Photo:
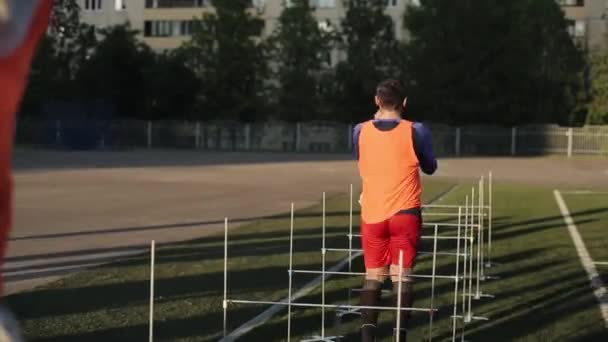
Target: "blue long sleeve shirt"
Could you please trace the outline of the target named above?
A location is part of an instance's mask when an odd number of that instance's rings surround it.
[[[421,170],[426,174],[431,175],[436,171],[438,165],[432,146],[432,137],[430,129],[423,124],[418,122],[413,122],[413,133],[412,135],[415,152],[419,161]],[[389,131],[397,127],[400,121],[399,119],[376,119],[372,122],[376,128],[382,131]],[[359,160],[359,138],[362,126],[362,122],[353,129],[353,153],[356,160]]]

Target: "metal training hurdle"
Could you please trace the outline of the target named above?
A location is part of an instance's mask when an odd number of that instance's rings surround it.
[[[230,304],[270,305],[287,307],[287,341],[291,341],[292,319],[292,308],[296,307],[321,309],[321,323],[320,334],[303,340],[303,342],[324,341],[337,341],[342,336],[327,336],[326,331],[326,309],[335,309],[337,315],[358,315],[360,309],[375,309],[385,311],[397,311],[397,326],[402,311],[423,312],[429,314],[429,341],[433,340],[433,316],[438,310],[434,305],[436,279],[454,279],[452,326],[452,341],[456,341],[458,321],[462,321],[460,339],[464,341],[466,324],[478,320],[488,320],[488,318],[474,315],[472,309],[472,299],[490,298],[494,297],[482,292],[480,282],[491,278],[483,274],[483,269],[492,267],[491,256],[492,196],[492,177],[491,172],[488,179],[488,203],[485,202],[485,186],[483,178],[478,182],[477,199],[474,187],[470,196],[466,196],[464,205],[450,205],[432,204],[423,206],[423,216],[436,217],[440,216],[452,218],[457,222],[431,222],[422,224],[425,229],[434,228],[433,235],[422,235],[421,239],[432,240],[433,250],[419,252],[421,258],[432,257],[431,274],[410,274],[411,278],[430,279],[431,283],[430,307],[402,307],[399,297],[397,307],[383,306],[368,307],[352,304],[352,293],[357,289],[349,289],[348,304],[327,304],[325,296],[326,278],[330,276],[364,276],[365,272],[352,272],[352,260],[362,254],[362,250],[353,247],[353,238],[361,236],[353,233],[353,186],[350,185],[348,248],[326,248],[326,196],[323,192],[322,212],[321,271],[297,269],[293,268],[293,256],[295,208],[291,204],[288,282],[288,298],[280,301],[260,301],[228,298],[228,219],[224,222],[224,298],[222,302],[224,338],[227,334],[228,309]],[[320,274],[321,303],[301,303],[293,300],[293,274]],[[348,254],[347,262],[348,271],[326,270],[326,256],[327,252],[343,252]],[[448,256],[456,258],[454,274],[436,274],[437,256]],[[154,249],[152,249],[150,316],[150,341],[152,341],[153,307],[153,285]],[[456,240],[456,252],[438,251],[437,243],[442,240]],[[438,235],[439,229],[450,228],[458,230],[454,236]],[[439,213],[426,211],[435,208],[451,209],[455,211]],[[484,225],[487,217],[488,231],[487,239],[484,234]],[[461,312],[459,313],[459,298],[462,298]],[[403,251],[400,252],[400,264],[402,265]],[[458,285],[462,279],[462,288]],[[402,268],[398,276],[402,276]]]
[[[472,299],[494,298],[482,292],[480,282],[494,278],[484,274],[484,269],[498,265],[491,262],[492,242],[492,172],[488,178],[488,203],[485,202],[485,186],[483,177],[478,181],[477,206],[475,202],[475,187],[471,191],[471,197],[466,196],[464,205],[453,205],[431,204],[423,206],[423,216],[440,216],[457,218],[457,223],[436,222],[423,224],[424,228],[434,228],[434,235],[422,235],[422,239],[433,240],[433,251],[419,251],[421,257],[432,256],[432,274],[410,274],[411,278],[431,279],[431,307],[401,307],[400,290],[397,307],[386,307],[382,306],[370,307],[351,304],[353,288],[349,290],[348,304],[326,304],[325,299],[325,281],[328,276],[364,276],[365,272],[352,272],[352,260],[362,254],[362,250],[353,248],[353,238],[361,235],[353,233],[353,185],[350,186],[348,249],[326,248],[326,230],[325,224],[326,212],[325,193],[323,193],[321,267],[321,271],[293,269],[293,258],[294,204],[291,204],[289,262],[289,284],[287,301],[260,301],[228,299],[228,218],[224,222],[224,298],[222,302],[223,314],[223,330],[225,338],[227,331],[228,308],[229,304],[277,305],[286,306],[288,310],[287,323],[287,340],[291,341],[291,307],[321,308],[321,334],[301,341],[309,342],[316,341],[335,341],[342,336],[325,336],[325,309],[336,309],[337,315],[359,314],[359,309],[373,309],[397,312],[397,327],[400,323],[399,317],[402,311],[425,312],[429,314],[429,342],[433,337],[433,316],[438,310],[434,305],[436,279],[454,279],[454,299],[452,319],[452,341],[456,341],[458,318],[463,322],[460,337],[464,342],[466,324],[478,320],[488,320],[488,318],[474,315],[472,311]],[[293,274],[321,274],[321,303],[300,303],[292,301]],[[149,320],[149,341],[153,342],[154,330],[154,288],[155,242],[151,241]],[[348,252],[348,272],[327,271],[325,256],[327,252]],[[455,275],[436,275],[437,256],[456,256]],[[456,252],[439,252],[436,246],[439,240],[456,240]],[[457,228],[457,236],[437,235],[440,228]],[[434,208],[452,209],[457,212],[431,213],[425,211]],[[487,218],[488,234],[486,239],[484,233],[484,218]],[[458,299],[462,295],[462,312],[458,314]],[[462,278],[462,292],[459,294],[459,282]],[[400,264],[402,265],[403,251],[400,252]],[[463,260],[462,272],[460,268],[460,260],[461,256]],[[461,252],[461,241],[465,242]],[[475,291],[473,291],[473,280],[475,280]],[[401,267],[399,277],[403,276]]]

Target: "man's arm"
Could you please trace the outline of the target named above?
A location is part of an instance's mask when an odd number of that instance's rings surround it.
[[[353,130],[352,145],[352,150],[353,156],[355,160],[359,160],[359,139],[361,131],[362,125],[362,123],[358,123]]]
[[[419,161],[421,170],[426,174],[431,175],[436,171],[438,165],[432,146],[432,138],[431,131],[423,124],[417,122],[413,124],[413,138],[415,151]]]

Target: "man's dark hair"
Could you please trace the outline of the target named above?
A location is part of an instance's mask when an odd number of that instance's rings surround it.
[[[379,99],[383,107],[391,108],[396,110],[401,111],[403,102],[406,97],[405,87],[401,81],[393,79],[389,79],[384,81],[383,81],[377,86],[376,91],[376,95]]]

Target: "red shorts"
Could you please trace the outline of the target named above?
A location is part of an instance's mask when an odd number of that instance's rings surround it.
[[[378,268],[390,265],[399,265],[399,252],[403,249],[403,264],[404,268],[413,268],[421,235],[421,219],[418,215],[406,214],[397,214],[392,217],[382,222],[369,224],[362,221],[361,227],[362,243],[364,255],[365,268]]]

